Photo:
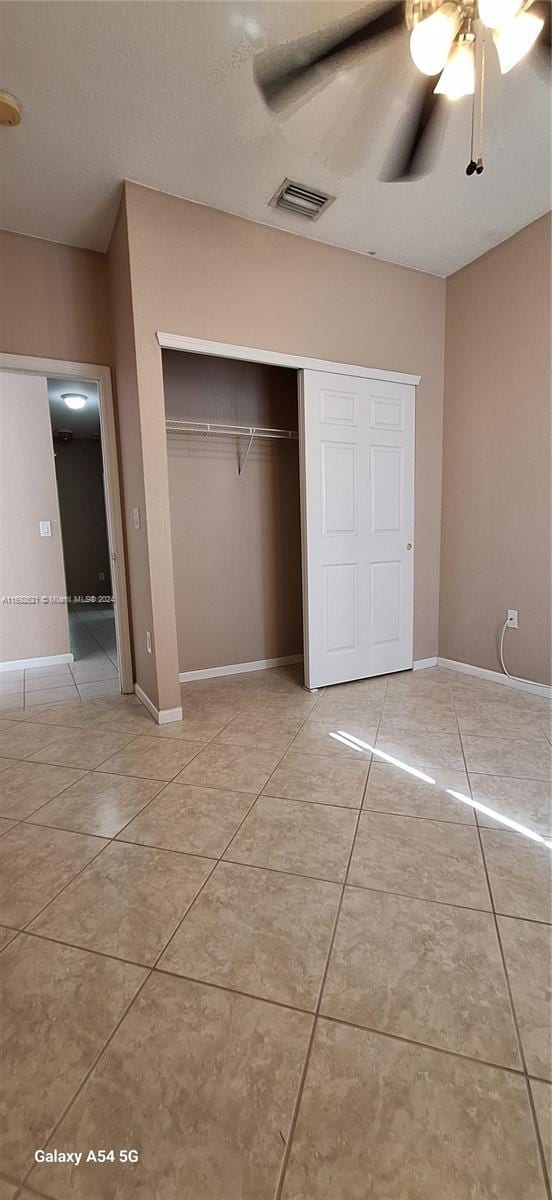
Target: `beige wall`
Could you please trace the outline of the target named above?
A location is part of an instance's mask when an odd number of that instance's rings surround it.
[[[97,364],[111,364],[110,323],[106,257],[102,254],[7,232],[0,230],[0,351],[7,353]]]
[[[250,451],[241,477],[237,467],[247,447],[244,439],[172,435],[168,439],[169,480],[179,666],[182,671],[295,655],[302,652],[302,622],[298,442],[256,440]],[[167,415],[177,419],[298,429],[297,373],[280,368],[165,350],[163,364]]]
[[[437,653],[443,386],[445,280],[314,242],[128,183],[125,188],[129,238],[138,391],[140,406],[152,602],[157,639],[156,681],[162,708],[178,704],[175,664],[177,655],[172,560],[167,534],[170,516],[161,355],[155,335],[158,330],[315,357],[422,374],[417,400],[416,455],[415,659],[432,656]]]
[[[46,379],[0,371],[0,597],[19,596],[65,596],[65,583],[60,525]],[[0,601],[0,662],[68,653],[69,649],[67,610],[65,603],[7,604]],[[52,537],[40,537],[39,520],[51,520]]]
[[[113,358],[116,382],[117,425],[126,549],[127,577],[134,675],[135,679],[157,707],[158,695],[154,655],[146,652],[146,630],[153,631],[146,509],[142,452],[142,438],[137,379],[128,240],[125,206],[123,202],[120,209],[109,248],[108,263],[112,328]],[[134,528],[133,511],[136,506],[140,513],[140,529]]]
[[[550,270],[550,216],[546,216],[448,279],[447,296],[446,355],[442,555],[439,653],[444,657],[495,670],[500,669],[496,643],[508,608],[520,609],[520,630],[506,634],[506,659],[509,672],[550,684],[551,581]]]

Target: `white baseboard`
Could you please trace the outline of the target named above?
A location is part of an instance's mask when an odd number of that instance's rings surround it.
[[[73,663],[74,657],[72,653],[46,656],[15,660],[11,660],[0,662],[0,672],[22,669],[30,669],[40,667],[45,667]]]
[[[437,662],[438,666],[476,677],[520,691],[527,692],[547,698],[552,698],[552,687],[548,685],[517,680],[509,677],[499,672],[444,658],[438,657]]]
[[[424,658],[426,659],[417,660],[413,662],[413,671],[436,667],[438,663],[437,657]]]
[[[282,657],[228,665],[226,666],[202,669],[180,673],[179,678],[181,683],[231,675],[252,672],[299,663],[304,660],[301,654]]]
[[[182,720],[182,707],[178,707],[172,709],[158,710],[139,684],[135,682],[134,689],[135,693],[139,699],[158,724],[163,725]]]

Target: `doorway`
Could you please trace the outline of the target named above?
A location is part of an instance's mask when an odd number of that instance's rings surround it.
[[[65,575],[70,646],[74,661],[67,668],[82,699],[114,694],[120,690],[118,661],[105,496],[98,385],[94,382],[74,381],[69,385],[64,379],[48,378],[47,385]]]
[[[108,367],[0,353],[0,372],[5,382],[5,401],[10,409],[10,379],[19,380],[18,389],[28,390],[32,412],[31,429],[36,430],[35,407],[44,412],[44,453],[50,452],[54,497],[46,505],[54,515],[54,523],[40,521],[40,537],[50,536],[42,530],[43,523],[54,534],[56,513],[62,536],[61,572],[65,574],[65,596],[78,598],[66,605],[71,650],[59,654],[54,643],[45,648],[41,621],[32,637],[25,636],[26,626],[22,627],[21,645],[14,654],[9,637],[5,646],[13,653],[1,655],[0,670],[44,668],[57,671],[63,663],[72,676],[71,684],[82,699],[118,692],[134,692],[125,565],[121,500],[110,371]],[[11,580],[14,591],[43,590],[61,591],[60,587],[44,589],[40,576],[40,554],[36,551],[38,578]],[[32,560],[38,527],[33,519],[23,533],[28,542],[25,564]],[[84,406],[71,407],[62,396],[85,398]],[[75,420],[86,411],[86,422],[78,426]],[[37,546],[48,547],[54,543],[38,542]],[[62,605],[49,605],[61,613]],[[66,447],[79,448],[77,455]],[[50,514],[40,511],[41,518]]]

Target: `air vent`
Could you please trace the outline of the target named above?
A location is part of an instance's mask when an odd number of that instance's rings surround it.
[[[287,210],[302,216],[312,221],[316,221],[334,201],[335,197],[292,180],[285,179],[269,202],[270,206]]]

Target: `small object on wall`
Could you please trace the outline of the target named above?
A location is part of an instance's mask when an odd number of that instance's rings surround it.
[[[146,645],[147,653],[152,654],[152,643],[151,632],[147,630],[146,635]]]
[[[42,520],[39,522],[40,536],[43,537],[52,537],[51,524],[50,520]]]
[[[139,507],[133,507],[133,521],[134,529],[138,530],[141,528],[140,511]]]

